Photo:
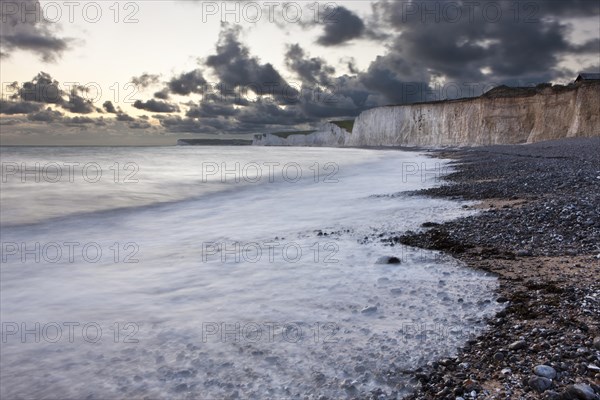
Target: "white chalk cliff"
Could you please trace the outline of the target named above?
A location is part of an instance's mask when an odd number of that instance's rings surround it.
[[[302,146],[476,146],[480,145],[529,143],[562,138],[600,136],[600,81],[563,87],[513,88],[500,87],[476,98],[373,108],[358,115],[351,134],[333,124],[327,124],[316,132],[309,135],[291,135],[286,138],[262,134],[263,140],[255,140],[255,144]]]
[[[255,136],[252,144],[266,146],[312,146],[316,147],[320,146],[327,147],[331,147],[344,146],[348,136],[350,133],[336,125],[332,123],[324,123],[317,131],[306,134],[291,134],[287,137],[283,137],[279,135],[269,133]]]

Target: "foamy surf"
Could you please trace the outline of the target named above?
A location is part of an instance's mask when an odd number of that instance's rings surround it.
[[[109,181],[73,183],[72,194],[48,219],[39,210],[59,184],[12,181],[2,193],[10,211],[25,207],[3,227],[2,298],[2,395],[11,398],[252,398],[336,398],[378,391],[396,399],[411,390],[410,371],[427,362],[448,355],[484,326],[483,320],[498,307],[488,301],[497,283],[494,278],[464,268],[441,254],[402,247],[389,248],[378,244],[360,244],[362,237],[375,231],[415,230],[424,222],[453,218],[466,213],[458,202],[401,195],[390,197],[376,195],[406,192],[436,184],[446,165],[415,153],[364,150],[227,148],[217,160],[212,148],[119,149],[115,158],[114,149],[86,149],[87,158],[102,166],[102,159],[137,165],[140,187]],[[76,162],[79,153],[68,149],[9,149],[8,160]],[[257,180],[257,171],[245,166],[271,164],[274,179]],[[376,264],[381,255],[396,255],[402,264]],[[123,203],[119,199],[137,196],[138,203]],[[233,171],[224,178],[221,171]]]

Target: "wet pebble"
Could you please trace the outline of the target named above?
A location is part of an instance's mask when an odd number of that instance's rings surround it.
[[[576,384],[574,385],[568,386],[563,395],[563,398],[567,400],[573,399],[586,400],[600,400],[600,396],[596,395],[593,390],[589,385],[583,384]]]
[[[531,388],[541,393],[552,387],[552,382],[550,379],[542,377],[536,376],[529,378],[528,384]]]
[[[399,264],[402,262],[401,261],[398,257],[392,256],[383,256],[378,258],[375,264]]]
[[[557,373],[555,369],[549,366],[545,365],[539,365],[534,368],[534,372],[537,376],[546,378],[550,379],[554,379],[555,378]]]
[[[525,348],[527,344],[524,340],[519,340],[510,344],[508,347],[511,350],[519,350]]]

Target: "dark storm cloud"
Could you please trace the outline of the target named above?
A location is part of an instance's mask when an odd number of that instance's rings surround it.
[[[131,78],[131,82],[137,86],[139,88],[147,88],[147,87],[158,83],[160,78],[159,75],[144,73],[138,77],[133,77]]]
[[[172,78],[162,90],[154,93],[155,98],[163,100],[169,99],[170,95],[188,96],[194,94],[202,95],[206,99],[216,94],[229,98],[229,102],[239,105],[246,105],[247,101],[243,97],[252,92],[256,97],[271,96],[280,104],[289,104],[291,98],[297,97],[298,93],[296,88],[286,82],[278,71],[269,63],[261,63],[257,57],[251,56],[248,48],[239,39],[241,28],[237,26],[231,26],[224,23],[218,41],[215,54],[211,55],[204,60],[203,66],[212,71],[212,75],[218,79],[214,82],[208,82],[204,76],[204,70],[198,68]]]
[[[34,113],[29,114],[27,117],[30,121],[43,122],[49,123],[54,122],[60,121],[63,119],[63,115],[61,112],[50,109],[52,108],[47,108],[47,109]]]
[[[203,88],[207,82],[203,76],[202,71],[196,69],[173,78],[168,83],[168,90],[174,94],[183,95],[188,95],[192,93],[202,93]],[[155,97],[166,98],[156,94],[166,93],[164,88],[163,91],[155,93]]]
[[[591,39],[581,44],[572,46],[571,50],[573,53],[582,54],[588,53],[589,54],[600,55],[600,38],[594,38],[596,39]]]
[[[206,132],[208,128],[204,126],[201,122],[196,119],[190,118],[183,118],[179,115],[169,116],[155,115],[154,117],[158,119],[161,125],[168,130],[172,132],[178,132],[201,133]]]
[[[318,38],[317,43],[324,46],[334,46],[342,44],[353,39],[361,37],[365,32],[365,25],[362,19],[351,11],[342,6],[337,6],[334,13],[328,17],[324,24],[324,33]]]
[[[234,108],[232,104],[203,101],[198,104],[192,107],[186,112],[186,116],[190,118],[207,118],[215,116],[220,116],[229,117],[237,115],[239,113],[239,109]]]
[[[358,82],[352,82],[353,101],[360,109],[362,97],[366,104],[376,105],[392,103],[396,104],[441,99],[447,94],[435,92],[434,78],[444,78],[446,83],[464,85],[458,92],[454,92],[448,97],[461,97],[481,94],[465,86],[474,83],[484,88],[486,82],[525,85],[547,81],[565,76],[564,69],[559,67],[561,56],[571,54],[599,54],[600,39],[596,38],[581,44],[569,43],[568,37],[571,27],[560,20],[560,16],[595,16],[600,14],[598,2],[573,2],[572,7],[558,4],[562,2],[536,2],[518,3],[520,8],[519,19],[509,13],[516,3],[507,1],[450,2],[462,10],[462,18],[451,20],[440,11],[451,3],[440,1],[416,1],[411,2],[379,1],[374,8],[375,12],[369,23],[388,31],[391,40],[386,53],[376,58],[365,71],[358,71],[350,59],[347,64],[350,72],[356,75]],[[500,7],[504,17],[493,22],[481,11],[487,7],[494,10]],[[308,114],[315,115],[322,108],[311,105]],[[375,32],[374,27],[368,27],[366,32]],[[467,11],[477,3],[478,8]]]
[[[330,98],[323,102],[311,101],[306,101],[301,103],[300,108],[305,121],[316,122],[323,119],[346,117],[353,117],[358,115],[362,110],[349,97],[337,95]]]
[[[360,72],[356,65],[356,61],[354,57],[345,57],[341,59],[340,58],[339,62],[346,65],[348,72],[349,72],[353,74],[357,74]]]
[[[201,103],[191,108],[186,117],[175,115],[164,116],[155,114],[154,118],[158,119],[163,127],[170,132],[203,133],[219,133],[223,132],[236,133],[253,133],[262,132],[266,129],[282,130],[307,122],[307,118],[298,107],[290,107],[284,109],[272,101],[257,100],[235,111],[218,103]],[[213,113],[206,113],[211,109]]]
[[[335,72],[335,68],[328,65],[324,59],[314,57],[310,58],[306,56],[304,50],[297,44],[289,45],[285,56],[286,64],[289,69],[293,71],[301,78],[302,82],[306,82],[312,84],[326,84],[329,82],[330,78]]]
[[[118,121],[127,122],[135,121],[135,118],[132,117],[125,113],[121,112],[119,112],[116,117],[117,122]]]
[[[117,111],[111,101],[105,101],[103,104],[103,108],[109,113],[117,114]]]
[[[19,102],[0,100],[0,114],[12,115],[17,114],[27,114],[39,111],[41,108],[43,106],[37,103],[19,101]]]
[[[222,131],[239,132],[260,131],[262,125],[277,127],[287,127],[312,121],[316,123],[316,116],[306,114],[313,112],[317,115],[355,115],[356,111],[352,98],[342,95],[334,102],[325,102],[317,107],[312,107],[304,103],[315,101],[315,97],[323,96],[322,89],[316,86],[335,82],[335,69],[319,58],[309,57],[299,45],[289,46],[287,56],[287,66],[298,75],[303,82],[301,87],[298,83],[289,84],[271,63],[262,63],[257,57],[250,54],[248,47],[240,41],[241,28],[224,24],[214,54],[204,59],[204,70],[199,68],[177,76],[170,80],[164,89],[154,94],[156,98],[166,99],[172,94],[187,96],[194,94],[202,94],[202,101],[184,104],[188,107],[184,118],[180,116],[155,116],[166,130],[177,132],[218,132]],[[217,80],[209,84],[204,76],[209,69]]]
[[[151,99],[143,103],[141,100],[134,101],[136,102],[132,105],[136,108],[148,111],[160,113],[169,113],[181,111],[177,105],[158,100]]]
[[[325,118],[354,117],[368,108],[385,104],[374,92],[365,86],[358,76],[342,75],[332,80],[332,84],[323,88],[323,90],[303,91],[303,98],[299,105],[306,116],[317,120]]]
[[[406,88],[409,81],[398,72],[394,64],[390,63],[387,57],[383,56],[378,58],[372,62],[368,69],[360,78],[363,84],[372,91],[384,95],[389,102],[394,103],[401,103],[421,100],[406,97]]]
[[[164,88],[159,91],[154,93],[154,97],[160,99],[165,100],[169,99],[169,88]]]
[[[132,122],[137,120],[124,112],[122,110],[120,107],[115,107],[111,101],[107,101],[103,103],[103,105],[104,109],[109,113],[116,114],[116,118],[115,119],[116,121],[127,122]]]
[[[62,104],[64,101],[64,93],[60,87],[59,82],[53,79],[48,73],[40,72],[30,82],[25,82],[19,87],[16,81],[11,88],[18,90],[17,94],[11,96],[14,100],[19,98],[24,101],[55,104]]]
[[[65,109],[73,113],[86,114],[91,113],[98,110],[94,106],[91,100],[82,97],[77,93],[77,89],[74,89],[69,95],[69,100],[60,104]]]
[[[105,111],[115,115],[115,119],[106,120],[102,117],[97,118],[79,115],[70,117],[61,112],[58,108],[76,114],[89,114],[95,112],[101,113],[102,109],[95,107],[90,99],[83,97],[89,93],[86,88],[82,86],[65,85],[69,92],[62,89],[60,83],[45,72],[41,72],[30,81],[20,84],[16,82],[6,87],[12,93],[10,101],[0,100],[0,114],[10,115],[17,114],[24,114],[27,119],[16,120],[18,125],[28,121],[43,124],[57,123],[69,127],[78,127],[83,130],[92,125],[99,127],[108,127],[112,129],[120,129],[131,124],[130,129],[145,129],[152,126],[145,120],[137,120],[122,111],[121,107],[117,107],[110,101],[105,101],[102,106]],[[165,110],[180,110],[177,106],[151,100],[151,101],[136,104],[155,112],[161,112]],[[53,106],[43,109],[47,105]]]
[[[600,3],[593,0],[581,0],[559,1],[549,1],[551,0],[544,1],[538,0],[529,4],[530,12],[538,12],[542,16],[582,17],[585,17],[598,15],[600,11]]]
[[[92,118],[79,116],[74,116],[76,117],[69,118],[65,118],[63,122],[67,124],[77,125],[86,124],[93,124],[97,122],[97,120]]]
[[[380,104],[369,99],[376,93],[366,88],[359,76],[353,75],[344,75],[336,78],[332,87],[332,92],[334,96],[334,99],[340,96],[350,98],[357,108],[363,109],[366,107],[372,107]]]
[[[261,63],[239,40],[239,28],[234,28],[224,25],[216,53],[206,59],[206,64],[220,80],[204,92],[201,101],[184,103],[188,107],[184,118],[180,116],[155,116],[167,131],[201,133],[232,132],[248,133],[265,131],[263,129],[288,129],[293,126],[305,124],[318,124],[322,118],[355,116],[369,104],[378,104],[368,102],[369,92],[357,77],[342,76],[336,77],[334,68],[330,66],[322,59],[310,56],[298,45],[290,45],[286,54],[288,67],[301,78],[302,84],[292,88],[272,65]],[[180,92],[191,93],[190,89]]]
[[[570,53],[594,52],[597,48],[597,41],[593,40],[583,45],[573,45],[567,38],[571,28],[559,17],[570,16],[600,16],[600,3],[584,1],[569,2],[549,1],[526,2],[518,3],[507,1],[453,2],[454,8],[452,13],[442,11],[450,4],[440,1],[418,1],[408,2],[381,1],[376,6],[380,18],[378,22],[396,31],[396,37],[388,53],[374,61],[363,80],[374,86],[382,86],[381,82],[386,81],[393,85],[413,80],[414,72],[401,70],[407,67],[403,60],[408,60],[432,76],[443,76],[450,80],[464,82],[480,82],[484,80],[504,81],[513,80],[536,82],[548,81],[557,76],[561,56]],[[484,75],[481,69],[490,69],[491,75]],[[515,5],[519,8],[519,13],[515,14]]]
[[[61,38],[57,37],[52,31],[52,24],[45,19],[39,1],[27,0],[9,1],[2,3],[0,9],[0,46],[3,50],[1,55],[5,57],[15,50],[24,50],[32,52],[39,55],[45,61],[55,61],[64,51],[68,49],[69,39]]]
[[[49,107],[42,109],[44,102],[12,101],[0,100],[0,114],[8,115],[25,114],[25,118],[21,119],[10,120],[13,122],[4,123],[8,120],[4,118],[0,120],[3,125],[12,125],[17,126],[26,123],[27,121],[39,124],[61,124],[67,127],[77,127],[84,130],[88,127],[92,125],[99,127],[107,127],[111,129],[121,129],[125,126],[138,130],[151,128],[151,124],[147,120],[150,118],[144,116],[138,119],[130,116],[122,111],[120,107],[115,107],[110,101],[106,101],[103,105],[104,109],[108,112],[115,115],[115,119],[106,120],[101,116],[97,118],[79,115],[70,117],[58,110]],[[50,103],[55,107],[61,107],[67,110],[82,111],[88,111],[88,103],[84,103],[78,102]],[[17,93],[15,96],[19,97],[22,93]],[[45,97],[41,100],[47,100]]]
[[[154,93],[154,97],[161,100],[167,100],[170,98],[170,94],[174,94],[182,96],[187,96],[193,93],[200,94],[204,93],[207,83],[200,69],[196,69],[191,71],[184,73],[174,77],[168,82],[166,87]]]
[[[10,98],[14,100],[20,100],[24,102],[33,102],[57,105],[72,113],[87,114],[98,110],[93,104],[91,100],[81,96],[87,92],[85,88],[81,86],[77,86],[71,87],[70,93],[66,93],[61,87],[58,81],[52,78],[48,73],[40,72],[31,80],[20,85],[16,82],[8,87],[15,92]]]
[[[243,108],[236,119],[241,123],[247,125],[254,125],[258,127],[262,123],[267,123],[273,125],[287,126],[297,124],[306,121],[306,116],[303,115],[297,107],[290,107],[283,109],[273,102],[267,101],[257,101],[251,105],[253,106]]]
[[[195,94],[202,95],[202,101],[183,103],[187,107],[184,118],[179,115],[165,116],[158,114],[154,116],[166,130],[174,132],[201,132],[205,133],[258,131],[261,125],[288,126],[304,122],[307,118],[296,104],[301,100],[298,90],[287,83],[271,63],[263,63],[256,57],[251,55],[249,50],[240,40],[240,28],[223,24],[222,29],[215,53],[205,59],[204,66],[217,78],[216,82],[210,83],[205,79],[203,70],[199,68],[173,77],[162,90],[154,94],[155,98],[168,99],[170,95],[188,96]],[[179,111],[178,106],[159,100],[152,99],[145,102],[135,101],[134,107],[158,113],[167,113]],[[311,63],[315,64],[317,60],[308,58],[304,63],[303,54],[296,54],[296,66],[300,71]],[[323,63],[320,67],[322,79],[334,71]],[[280,105],[290,105],[287,109]]]
[[[34,112],[27,115],[28,121],[47,123],[60,123],[69,126],[89,125],[92,124],[99,126],[107,126],[103,118],[93,118],[85,116],[80,116],[68,117],[59,111],[52,109],[49,107],[44,110],[38,112]]]
[[[538,75],[555,68],[559,60],[559,54],[568,50],[569,45],[566,39],[567,30],[565,26],[557,22],[547,22],[544,29],[531,29],[528,25],[521,24],[489,35],[499,41],[489,47],[488,54],[484,59],[491,67],[493,73],[503,76]],[[545,80],[552,78],[547,75]]]
[[[152,126],[148,123],[144,121],[135,121],[137,122],[132,122],[128,124],[128,127],[131,129],[137,129],[135,130],[142,129],[147,129],[151,127]]]
[[[296,90],[290,86],[270,63],[261,63],[259,59],[250,55],[248,48],[241,43],[239,39],[241,28],[237,26],[231,26],[224,24],[220,35],[215,54],[208,57],[204,64],[211,68],[220,81],[220,89],[222,93],[240,88],[247,88],[259,96],[272,95],[279,103],[284,104],[289,102],[289,97],[297,95]]]

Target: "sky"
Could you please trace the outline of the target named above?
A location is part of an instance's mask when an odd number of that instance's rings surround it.
[[[307,1],[62,1],[1,1],[0,75],[2,84],[0,106],[0,145],[38,145],[139,145],[174,144],[177,138],[250,138],[257,133],[313,129],[326,121],[352,119],[365,110],[377,106],[477,96],[497,85],[528,86],[546,82],[568,84],[581,72],[600,72],[600,2],[595,0],[476,0],[424,0],[402,1],[390,0],[321,2]]]

